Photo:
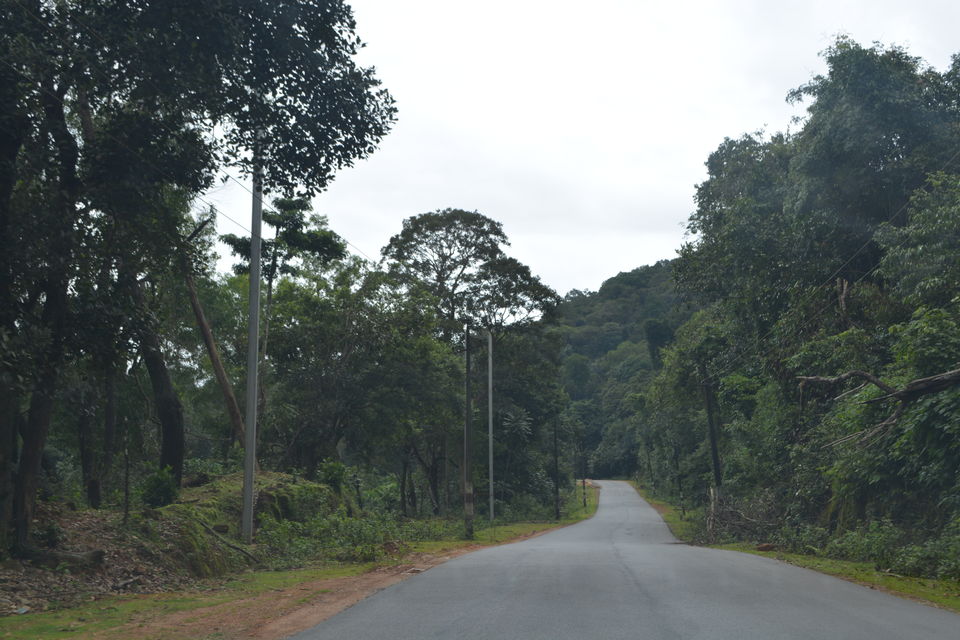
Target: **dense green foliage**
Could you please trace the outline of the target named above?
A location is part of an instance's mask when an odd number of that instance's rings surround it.
[[[561,309],[569,342],[564,368],[574,414],[588,427],[586,442],[596,474],[635,474],[659,495],[701,511],[704,537],[778,541],[785,547],[874,562],[906,573],[955,577],[960,515],[960,376],[950,373],[960,364],[960,311],[957,230],[960,226],[960,110],[960,56],[947,71],[936,71],[898,47],[864,46],[842,38],[826,51],[827,72],[791,93],[790,99],[806,104],[807,114],[791,133],[754,133],[724,141],[707,161],[708,178],[696,189],[697,208],[688,222],[689,239],[670,266],[677,292],[665,280],[658,297],[620,275],[595,294],[569,296]],[[716,462],[711,456],[710,415],[715,417]],[[666,264],[633,271],[637,278],[668,268]],[[937,385],[921,379],[947,372]],[[615,283],[616,301],[603,293]],[[664,306],[678,297],[686,306]],[[626,318],[616,313],[633,305]]]
[[[508,434],[496,445],[497,491],[512,514],[549,505],[557,479],[551,472],[550,436],[566,401],[560,383],[558,338],[544,329],[557,300],[553,291],[503,250],[509,244],[499,223],[479,213],[448,208],[407,219],[377,265],[346,255],[344,243],[312,209],[310,199],[325,188],[337,171],[372,153],[395,119],[394,103],[372,72],[353,60],[360,47],[351,10],[342,0],[131,2],[3,1],[0,46],[0,230],[7,243],[0,255],[0,556],[37,550],[45,537],[32,532],[38,498],[97,508],[167,504],[182,484],[198,484],[238,468],[244,423],[236,392],[245,382],[248,237],[226,236],[222,239],[240,259],[233,275],[216,274],[216,213],[202,198],[219,171],[231,166],[249,174],[257,160],[273,204],[264,213],[263,278],[258,457],[260,466],[323,481],[356,499],[351,518],[372,510],[384,517],[449,514],[459,509],[459,479],[465,463],[477,468],[478,487],[485,487],[485,442],[477,442],[475,461],[461,459],[465,374],[475,379],[474,407],[485,407],[485,345],[470,372],[464,371],[462,323],[472,320],[476,337],[492,329],[498,349],[495,418]],[[454,271],[429,271],[421,258],[450,250]],[[348,528],[320,532],[316,535],[365,539]],[[471,422],[479,428],[486,411],[475,411]]]

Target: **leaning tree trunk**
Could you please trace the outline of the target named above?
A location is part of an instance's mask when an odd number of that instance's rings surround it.
[[[219,386],[225,402],[231,426],[232,436],[243,448],[245,444],[245,425],[235,395],[220,358],[218,349],[208,322],[199,299],[189,263],[185,259],[182,268],[185,283],[187,288],[192,309],[199,328]]]

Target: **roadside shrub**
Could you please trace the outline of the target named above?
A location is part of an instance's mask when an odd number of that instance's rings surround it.
[[[891,570],[901,574],[922,577],[933,577],[952,580],[960,580],[960,517],[950,523],[939,536],[921,544],[914,544],[903,547],[895,556],[891,564]]]
[[[327,485],[339,494],[342,493],[347,481],[347,468],[342,462],[329,460],[320,463],[318,467],[318,478],[321,483]]]
[[[830,541],[825,550],[826,555],[840,559],[869,562],[874,562],[878,569],[889,569],[901,548],[904,534],[888,520],[871,522],[867,527],[847,532]]]
[[[237,471],[240,469],[236,461],[232,460],[225,462],[218,459],[206,458],[188,458],[184,460],[184,466],[183,471],[184,475],[203,475],[218,477]]]
[[[179,486],[170,467],[166,467],[146,477],[143,482],[140,492],[143,503],[151,507],[161,507],[170,504],[175,501],[179,494]]]
[[[829,532],[824,528],[808,524],[803,524],[795,527],[785,526],[773,537],[777,546],[787,551],[797,553],[807,553],[820,554],[829,541]]]
[[[350,518],[343,508],[332,514],[318,515],[303,522],[279,520],[272,516],[263,517],[256,539],[268,555],[268,563],[276,569],[301,565],[312,560],[326,559],[330,560],[364,562],[375,561],[404,549],[410,542],[448,538],[462,533],[462,526],[457,522],[445,520],[404,520],[381,514]]]

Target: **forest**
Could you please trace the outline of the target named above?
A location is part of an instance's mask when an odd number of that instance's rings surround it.
[[[751,540],[878,563],[899,573],[960,578],[960,260],[960,56],[942,73],[900,48],[838,39],[824,54],[827,70],[789,94],[807,113],[787,132],[759,131],[725,139],[709,157],[678,257],[609,278],[598,290],[559,295],[508,253],[510,241],[494,214],[446,206],[402,220],[377,260],[358,258],[312,204],[338,172],[373,153],[400,116],[374,71],[353,61],[360,46],[350,8],[340,1],[32,2],[13,0],[0,31],[0,199],[0,389],[0,556],[37,556],[50,535],[37,518],[46,503],[126,512],[172,503],[181,489],[240,471],[245,430],[256,428],[259,470],[334,486],[353,517],[369,512],[400,521],[458,516],[464,497],[487,509],[487,337],[494,344],[494,493],[503,519],[555,514],[574,477],[632,477],[697,520],[703,541]],[[244,399],[251,237],[217,234],[218,211],[202,196],[230,168],[250,176],[260,166],[265,193],[257,421],[246,425]],[[464,420],[473,428],[473,453],[463,457]],[[232,272],[217,270],[218,253],[233,255]],[[463,491],[465,471],[475,480],[475,496]],[[276,538],[279,524],[263,521],[264,531]]]
[[[899,47],[865,46],[841,37],[823,54],[828,71],[792,91],[787,98],[806,107],[806,114],[787,133],[759,131],[725,139],[707,160],[708,178],[697,186],[686,242],[675,259],[612,277],[596,292],[571,292],[560,307],[567,343],[562,373],[571,402],[567,416],[580,429],[594,474],[635,477],[656,494],[691,512],[705,541],[742,540],[771,541],[786,549],[868,561],[901,574],[960,578],[960,282],[960,56],[941,73]]]
[[[474,472],[480,516],[487,510],[487,336],[495,346],[496,495],[500,519],[559,514],[558,491],[571,485],[567,459],[559,461],[559,417],[566,402],[559,375],[562,340],[550,327],[559,296],[506,251],[510,243],[500,223],[478,212],[444,207],[400,222],[378,261],[354,256],[311,203],[337,172],[372,154],[396,121],[395,102],[373,71],[354,62],[360,43],[350,8],[340,1],[143,3],[25,2],[4,2],[0,75],[0,231],[9,242],[0,259],[0,555],[41,559],[55,551],[58,523],[49,521],[50,505],[128,513],[173,503],[181,491],[240,471],[246,430],[256,428],[258,470],[269,477],[303,478],[335,489],[344,517],[458,517],[465,466]],[[247,425],[244,398],[252,238],[215,231],[222,215],[202,194],[231,168],[252,175],[257,166],[264,191],[257,421]],[[474,455],[463,464],[466,389],[471,384]],[[217,271],[218,254],[233,255],[232,272]],[[467,335],[473,337],[473,367],[465,368]],[[268,527],[269,505],[259,505],[259,524]]]

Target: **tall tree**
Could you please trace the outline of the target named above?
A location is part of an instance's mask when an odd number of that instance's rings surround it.
[[[35,331],[46,338],[5,354],[0,382],[16,398],[18,381],[11,365],[20,352],[29,362],[22,417],[17,402],[5,407],[4,425],[20,424],[21,442],[15,492],[0,486],[0,530],[8,531],[11,498],[15,493],[17,545],[27,546],[43,447],[48,433],[61,365],[71,356],[72,306],[79,278],[78,261],[84,254],[118,255],[96,229],[114,224],[130,229],[161,229],[168,232],[150,237],[127,235],[141,243],[123,249],[158,259],[175,254],[174,235],[183,213],[162,205],[167,190],[196,194],[211,184],[214,166],[225,161],[250,170],[252,148],[266,168],[265,188],[311,194],[323,189],[337,170],[372,152],[395,116],[391,98],[379,85],[372,70],[357,66],[352,58],[360,46],[350,8],[339,0],[295,0],[252,4],[239,0],[176,3],[152,1],[120,5],[107,1],[51,3],[38,1],[7,3],[0,39],[4,84],[0,141],[4,174],[0,182],[0,220],[19,262],[0,262],[4,335]],[[135,281],[146,262],[132,261],[111,273],[128,272]],[[0,482],[9,483],[10,461],[1,458]]]
[[[423,289],[434,297],[438,315],[444,320],[441,330],[445,339],[451,340],[463,322],[494,328],[517,322],[535,320],[553,308],[558,301],[556,294],[530,273],[529,268],[504,254],[503,247],[510,245],[501,224],[479,213],[455,209],[444,209],[411,217],[404,221],[402,231],[391,238],[382,251],[391,272],[395,274],[408,286]]]

